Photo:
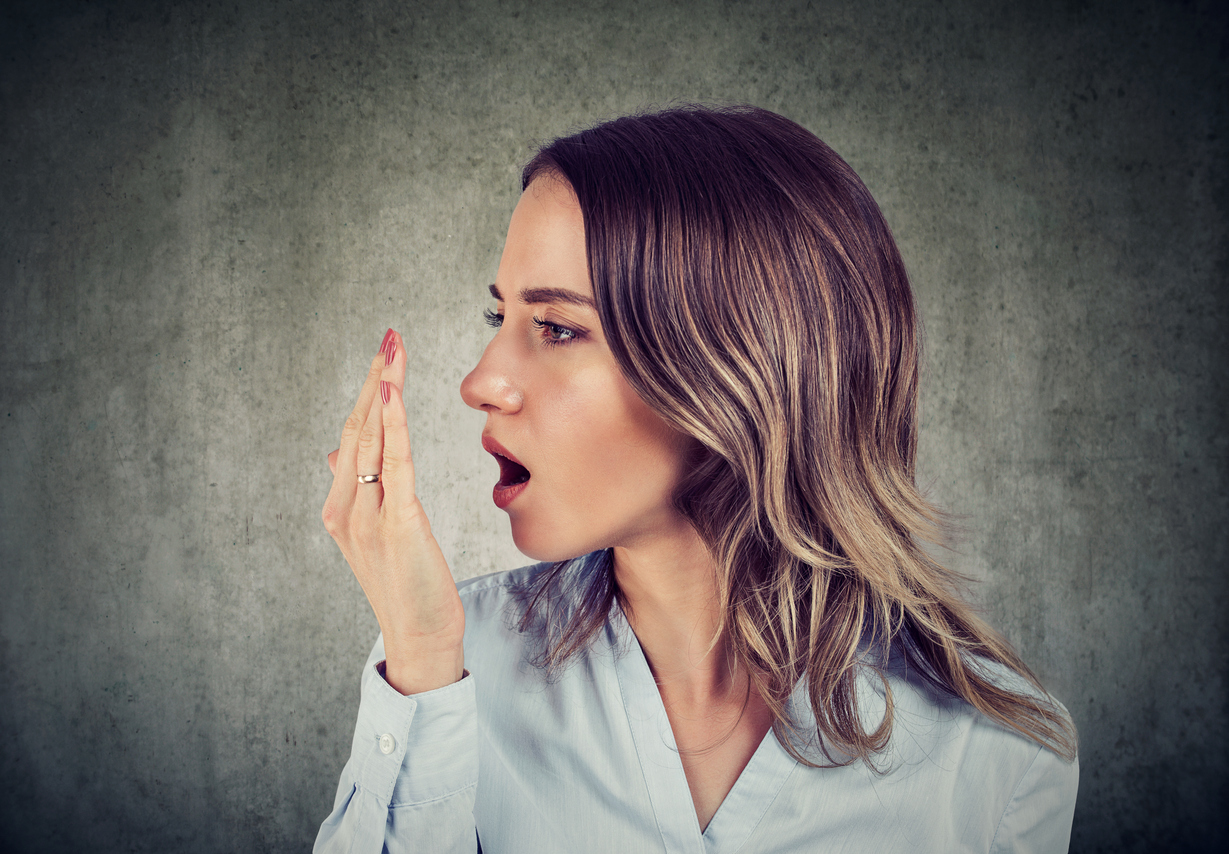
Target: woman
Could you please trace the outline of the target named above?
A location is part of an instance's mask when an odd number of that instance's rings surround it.
[[[541,564],[454,584],[416,496],[402,394],[407,347],[390,329],[330,463],[336,476],[322,516],[370,600],[383,633],[366,666],[353,749],[316,850],[544,852],[1065,851],[1078,775],[1071,722],[1002,639],[976,617],[955,592],[956,576],[934,563],[921,544],[937,539],[937,516],[914,488],[919,326],[904,268],[882,215],[855,173],[804,128],[765,110],[688,108],[616,120],[547,145],[526,168],[495,283],[494,338],[461,389],[466,403],[488,415],[482,445],[501,465],[493,500],[508,513],[517,547]]]

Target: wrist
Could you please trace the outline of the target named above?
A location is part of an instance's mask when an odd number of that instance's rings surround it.
[[[418,694],[444,687],[460,680],[465,673],[463,649],[436,651],[418,650],[401,646],[391,649],[386,646],[386,657],[380,672],[388,684],[403,695]]]

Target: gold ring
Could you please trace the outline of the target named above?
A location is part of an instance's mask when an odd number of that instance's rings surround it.
[[[361,484],[365,484],[376,483],[380,481],[380,473],[365,475],[358,475],[358,482]]]

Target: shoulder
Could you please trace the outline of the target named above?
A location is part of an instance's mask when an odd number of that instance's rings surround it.
[[[532,587],[533,582],[553,566],[548,563],[537,563],[513,569],[470,578],[457,582],[457,589],[465,611],[467,624],[467,643],[481,626],[490,623],[494,629],[503,624],[511,628],[522,609],[519,605],[525,598],[525,592]]]
[[[537,563],[517,568],[473,577],[456,582],[458,593],[465,604],[492,595],[505,595],[526,585],[541,573],[551,567],[551,563]]]
[[[919,771],[947,789],[952,813],[971,825],[983,823],[993,851],[1012,851],[1027,841],[1026,850],[1064,850],[1072,821],[1079,774],[1078,760],[1070,761],[974,708],[968,703],[936,688],[915,671],[894,663],[882,672],[893,701],[893,731],[886,757],[893,766]],[[1068,717],[1064,705],[1023,676],[1003,665],[979,659],[972,662],[978,673],[995,686],[1029,698]]]
[[[466,645],[468,653],[471,643],[486,645],[513,643],[518,646],[539,646],[551,632],[567,624],[574,611],[589,593],[590,583],[602,569],[604,552],[597,552],[555,563],[545,562],[467,579],[456,584],[466,615]],[[521,653],[532,657],[536,652],[526,649]]]
[[[478,576],[457,582],[457,589],[469,617],[472,608],[476,615],[487,613],[492,606],[501,606],[513,601],[522,604],[541,590],[543,580],[550,582],[547,598],[552,609],[570,609],[584,593],[592,572],[602,569],[605,552],[601,551],[558,562],[540,562],[515,569]]]
[[[886,711],[886,697],[890,691],[893,720],[893,740],[903,751],[911,743],[928,752],[960,743],[976,742],[980,750],[966,759],[974,760],[984,756],[988,765],[1012,755],[1020,765],[1020,772],[1034,760],[1040,745],[1016,730],[987,716],[962,699],[936,686],[900,655],[894,654],[887,666],[877,669],[882,678],[868,677],[870,690],[877,696],[876,711]],[[968,663],[974,671],[996,688],[1027,698],[1044,707],[1050,707],[1063,717],[1070,717],[1063,705],[1028,679],[1005,665],[976,657]]]

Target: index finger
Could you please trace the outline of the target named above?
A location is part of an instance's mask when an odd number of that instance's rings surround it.
[[[379,392],[379,380],[388,360],[388,350],[395,340],[395,332],[390,327],[385,335],[378,354],[374,357],[354,408],[346,420],[336,458],[334,488],[343,483],[346,496],[352,497],[356,488],[358,439],[374,399]]]

